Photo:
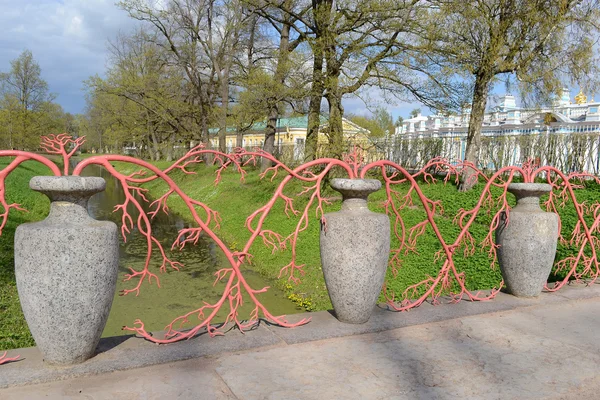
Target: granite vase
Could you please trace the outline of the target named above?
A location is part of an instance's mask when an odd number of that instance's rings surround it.
[[[49,216],[43,221],[23,224],[18,227],[15,234],[15,269],[18,293],[24,315],[37,346],[47,363],[62,365],[80,363],[93,356],[107,320],[115,293],[118,270],[119,243],[117,226],[113,222],[93,220],[88,214],[87,205],[89,199],[93,194],[103,191],[106,183],[103,178],[70,176],[50,177],[32,177],[29,187],[48,196],[51,201]]]
[[[559,224],[557,214],[543,211],[540,207],[539,202],[540,196],[549,193],[552,189],[550,184],[530,183],[513,183],[508,185],[508,191],[516,196],[517,204],[508,214],[503,216],[496,230],[496,243],[499,247],[497,252],[500,268],[508,293],[521,297],[536,297],[541,293],[553,266],[557,245]]]
[[[331,187],[343,195],[341,211],[327,214],[320,235],[320,247],[322,267],[326,285],[334,310],[336,318],[342,322],[360,324],[368,321],[374,309],[385,278],[390,248],[390,221],[387,215],[371,212],[366,205],[369,194],[381,189],[381,181],[369,179],[332,179]]]

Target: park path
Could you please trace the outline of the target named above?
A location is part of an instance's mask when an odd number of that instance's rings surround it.
[[[313,322],[307,326],[291,330],[264,326],[243,336],[232,332],[231,344],[211,346],[215,339],[198,338],[196,344],[172,347],[169,353],[161,353],[170,346],[157,346],[135,339],[134,344],[120,343],[88,362],[98,370],[57,369],[51,375],[36,358],[35,349],[25,349],[26,360],[0,367],[0,385],[10,385],[0,391],[0,399],[321,399],[600,399],[600,284],[588,288],[572,287],[555,294],[546,294],[535,300],[517,299],[502,293],[495,301],[483,303],[462,302],[454,305],[427,306],[402,314],[378,310],[368,325],[358,327],[340,324],[327,313],[315,313]],[[155,365],[104,373],[111,361],[114,369],[121,369],[114,360],[135,355]],[[186,358],[186,352],[196,358],[160,364],[162,356]],[[35,384],[19,381],[18,373],[29,374],[28,382],[49,381]],[[252,348],[237,348],[233,343],[253,341]],[[190,349],[205,346],[214,348],[196,353]]]

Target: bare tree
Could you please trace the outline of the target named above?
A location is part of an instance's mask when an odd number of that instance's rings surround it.
[[[45,125],[40,119],[43,113],[48,113],[53,110],[48,105],[55,97],[49,93],[47,82],[41,77],[41,68],[34,58],[31,51],[25,49],[19,57],[12,61],[10,71],[6,73],[0,73],[0,89],[9,119],[9,146],[21,148],[36,148],[39,143],[39,136]]]
[[[429,43],[420,42],[416,39],[423,29],[423,17],[427,17],[428,3],[419,0],[397,1],[376,1],[314,0],[310,2],[277,2],[273,0],[264,0],[272,7],[277,8],[295,19],[290,27],[307,40],[313,55],[307,140],[307,159],[314,158],[318,133],[321,102],[323,98],[327,101],[329,113],[327,136],[329,140],[329,154],[340,157],[343,150],[343,134],[342,117],[344,113],[341,99],[368,87],[377,87],[387,93],[404,98],[410,97],[419,99],[428,104],[435,104],[440,91],[446,92],[446,81],[440,78],[428,80],[429,70],[421,66],[416,57],[421,52],[427,51],[430,47]],[[434,86],[439,87],[434,91],[430,88]]]

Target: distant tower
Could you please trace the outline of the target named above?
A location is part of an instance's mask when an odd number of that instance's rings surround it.
[[[580,92],[575,96],[575,103],[578,104],[583,104],[587,103],[587,97],[580,88]]]
[[[502,111],[505,111],[516,108],[516,101],[514,96],[509,94],[503,95],[505,96],[500,97],[500,104],[499,104]]]
[[[560,97],[554,99],[552,103],[553,107],[562,107],[571,104],[570,96],[570,92],[568,88],[563,88]]]

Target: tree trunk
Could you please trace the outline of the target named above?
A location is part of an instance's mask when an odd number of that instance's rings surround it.
[[[152,148],[151,152],[152,154],[151,158],[155,161],[159,161],[161,157],[160,145],[157,139],[154,131],[152,131],[151,134],[152,144]]]
[[[481,134],[490,83],[493,75],[489,74],[478,74],[476,78],[471,109],[467,138],[466,148],[464,160],[473,163],[476,167],[478,163],[478,157],[481,145]],[[469,191],[477,182],[477,176],[476,171],[472,168],[466,167],[463,171],[459,188],[460,191]]]
[[[258,21],[258,14],[253,13],[249,24],[250,29],[249,34],[247,50],[247,59],[248,67],[251,68],[254,64],[254,47],[256,32]]]
[[[227,67],[221,75],[221,108],[219,118],[219,128],[220,126],[218,142],[219,151],[226,154],[226,145],[227,123],[227,119],[229,100],[229,71]]]
[[[200,142],[208,147],[210,146],[208,124],[209,113],[210,107],[209,103],[210,103],[208,88],[200,77],[193,77],[193,83],[195,90],[196,98],[193,104],[194,108],[198,107],[199,111],[199,116],[197,120],[200,126]]]
[[[327,99],[329,106],[328,138],[329,140],[329,156],[339,159],[342,159],[343,153],[345,152],[344,145],[342,116],[344,111],[341,102],[341,97],[338,90],[330,91],[328,90]]]
[[[211,145],[209,134],[208,122],[209,110],[210,108],[206,98],[209,95],[207,94],[205,98],[201,86],[198,90],[201,97],[199,98],[200,116],[200,139],[201,143],[205,145],[205,148],[210,149]],[[208,153],[204,153],[202,157],[203,161],[208,165],[212,162],[212,156]]]
[[[304,160],[306,162],[313,160],[317,157],[318,142],[320,121],[320,112],[324,89],[323,80],[323,54],[317,45],[313,50],[314,55],[313,60],[312,87],[311,85],[306,139],[305,143]]]
[[[285,82],[285,76],[288,66],[287,66],[289,58],[289,44],[290,24],[284,23],[281,30],[278,57],[274,79],[277,84],[283,86]],[[279,101],[275,100],[270,106],[267,124],[265,131],[265,136],[263,150],[271,154],[274,154],[275,144],[275,137],[277,126],[277,121],[279,117]],[[261,164],[261,170],[263,171],[271,166],[271,161],[267,159],[263,158]]]
[[[326,69],[326,76],[324,80],[325,84],[325,94],[329,107],[329,121],[328,126],[329,152],[328,156],[341,159],[344,151],[343,138],[343,125],[342,120],[343,114],[342,97],[342,93],[339,86],[339,78],[341,71],[339,63],[337,59],[336,48],[331,37],[326,37],[329,44],[325,49]]]
[[[167,162],[172,162],[174,159],[174,137],[172,134],[167,142],[167,146],[165,151],[166,159]]]
[[[243,148],[243,138],[244,132],[243,130],[238,128],[236,136],[236,142],[235,147],[241,148],[242,146]]]
[[[274,154],[275,146],[275,138],[277,126],[277,120],[279,115],[278,110],[276,106],[272,106],[269,112],[266,129],[265,130],[265,139],[263,147],[263,150],[270,154]],[[265,158],[262,158],[261,165],[261,170],[264,171],[272,165],[271,161]]]
[[[323,73],[325,48],[328,41],[328,35],[332,34],[330,30],[331,16],[334,0],[313,0],[312,5],[315,27],[315,41],[312,46],[313,56],[313,63],[312,84],[310,94],[310,98],[306,140],[305,143],[305,152],[304,156],[305,162],[313,160],[317,157],[318,142],[319,138],[320,115],[321,103],[325,89],[325,85]]]

